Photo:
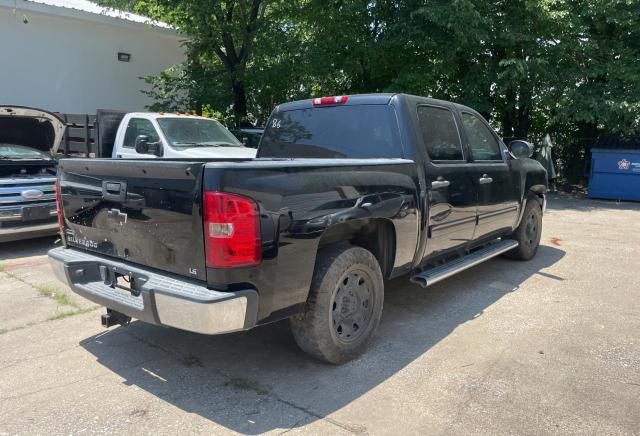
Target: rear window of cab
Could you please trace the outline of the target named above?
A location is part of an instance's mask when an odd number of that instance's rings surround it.
[[[317,107],[277,112],[269,120],[258,153],[258,157],[299,158],[402,158],[402,152],[398,125],[394,107],[387,105],[354,105],[352,106],[339,106]]]

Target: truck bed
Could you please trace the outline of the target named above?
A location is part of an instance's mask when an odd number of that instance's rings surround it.
[[[307,296],[318,246],[327,228],[339,224],[374,218],[388,221],[400,239],[390,268],[406,270],[413,261],[418,240],[417,185],[416,165],[411,161],[399,159],[260,159],[231,161],[133,160],[72,159],[60,161],[59,172],[62,202],[65,219],[65,236],[67,246],[204,282],[208,288],[222,291],[248,287],[258,290],[260,297],[258,320],[265,321],[290,307],[304,303]],[[239,194],[251,198],[259,204],[262,257],[261,265],[254,267],[224,269],[206,268],[203,232],[202,191],[215,191]]]

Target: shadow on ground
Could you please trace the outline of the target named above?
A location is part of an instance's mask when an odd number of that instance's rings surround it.
[[[104,365],[124,379],[126,384],[136,386],[187,412],[196,414],[234,431],[255,434],[279,428],[299,427],[322,418],[351,432],[363,432],[367,429],[336,421],[328,416],[384,382],[419,357],[461,325],[482,315],[485,309],[509,293],[517,291],[523,281],[560,260],[565,255],[561,249],[541,245],[538,255],[531,261],[522,263],[499,258],[462,273],[427,290],[411,284],[404,277],[387,283],[383,321],[367,353],[359,359],[339,367],[322,364],[311,359],[298,350],[289,331],[287,322],[280,322],[246,332],[211,337],[134,322],[126,328],[122,327],[82,340],[81,345]]]
[[[56,246],[55,241],[59,238],[56,236],[54,237],[48,237],[10,242],[0,243],[0,261],[10,260],[23,257],[46,255],[48,251]]]

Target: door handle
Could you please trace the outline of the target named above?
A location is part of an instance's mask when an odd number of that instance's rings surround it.
[[[492,183],[493,179],[486,174],[483,174],[481,178],[479,179],[479,183],[481,184],[485,184]]]
[[[450,186],[450,182],[447,180],[446,180],[439,178],[440,179],[431,182],[431,188],[433,189],[437,189],[444,188]]]
[[[436,189],[443,188],[450,186],[450,182],[446,180],[435,180],[437,181],[433,181],[431,184],[432,189]]]

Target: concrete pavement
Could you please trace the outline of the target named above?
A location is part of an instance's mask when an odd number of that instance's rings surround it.
[[[552,197],[544,224],[543,243],[535,260],[523,263],[500,258],[485,263],[425,290],[401,278],[388,283],[382,324],[368,354],[339,368],[312,361],[297,349],[284,321],[243,333],[210,337],[133,322],[129,327],[104,330],[99,325],[100,310],[66,290],[53,278],[44,255],[52,240],[25,241],[0,247],[0,423],[0,434],[74,434],[78,433],[181,434],[271,433],[336,434],[640,434],[640,205]]]

